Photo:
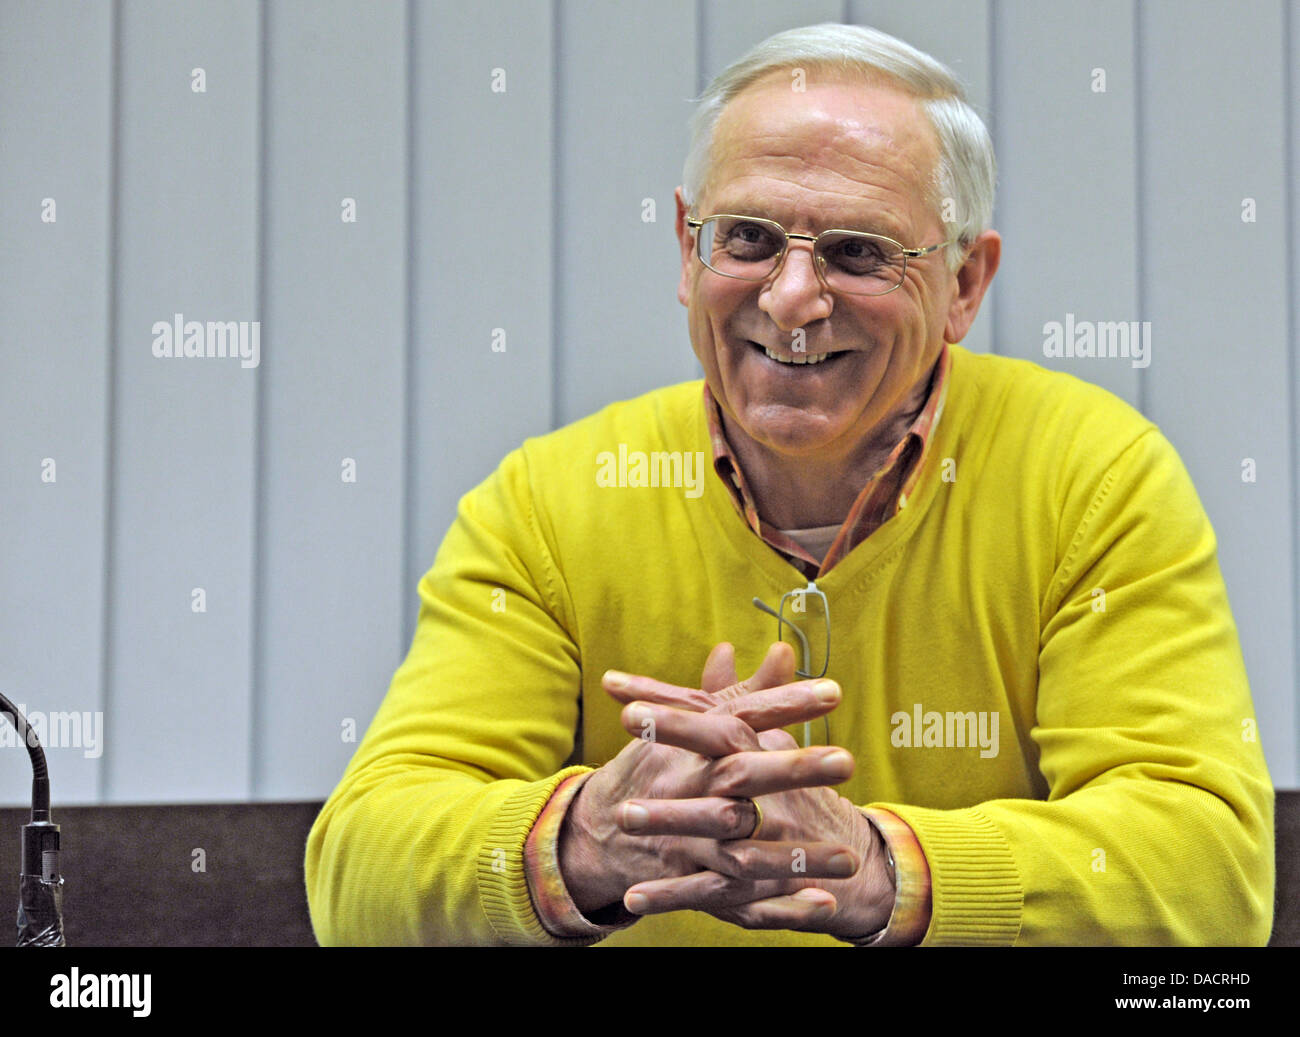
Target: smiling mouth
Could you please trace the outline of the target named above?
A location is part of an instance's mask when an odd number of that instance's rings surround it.
[[[831,362],[850,351],[835,351],[819,353],[794,353],[788,356],[784,356],[749,339],[749,344],[755,349],[765,354],[767,358],[784,366],[811,366]]]

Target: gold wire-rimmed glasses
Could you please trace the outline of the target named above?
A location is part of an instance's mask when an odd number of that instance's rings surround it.
[[[922,257],[954,243],[956,238],[923,248],[908,248],[892,238],[871,233],[841,229],[829,229],[814,235],[787,232],[780,223],[766,218],[733,214],[716,214],[701,219],[687,218],[687,225],[696,232],[696,254],[709,270],[724,276],[747,281],[764,281],[778,273],[789,250],[789,240],[811,241],[816,274],[827,288],[849,294],[871,296],[885,295],[903,285],[908,260]]]
[[[793,644],[798,657],[795,674],[804,679],[819,679],[827,673],[829,662],[830,635],[829,606],[825,593],[817,587],[815,581],[809,581],[806,587],[786,592],[782,597],[778,611],[774,610],[758,597],[752,599],[753,606],[778,619],[778,640]],[[812,744],[812,722],[804,722],[804,747]],[[826,738],[826,744],[830,744],[829,720],[824,716],[823,721]],[[824,640],[819,634],[824,629]],[[809,631],[805,631],[801,626],[807,626]],[[809,632],[814,636],[810,642]]]

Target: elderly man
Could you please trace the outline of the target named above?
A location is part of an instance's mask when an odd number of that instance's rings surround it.
[[[703,97],[677,208],[682,301],[705,380],[656,391],[524,444],[468,496],[420,588],[422,607],[411,653],[308,841],[306,871],[313,921],[321,943],[1243,944],[1268,940],[1273,900],[1272,790],[1258,743],[1241,736],[1254,711],[1209,523],[1177,454],[1155,426],[1106,391],[1022,362],[960,348],[998,265],[1001,241],[990,225],[995,164],[986,131],[944,66],[887,35],[847,26],[818,26],[775,35],[720,75]],[[711,458],[701,486],[681,476]]]

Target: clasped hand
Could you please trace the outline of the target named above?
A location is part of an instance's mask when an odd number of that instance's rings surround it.
[[[608,673],[602,683],[607,693],[625,705],[621,722],[635,740],[588,778],[566,814],[559,847],[561,871],[575,904],[588,917],[619,901],[635,915],[694,909],[743,927],[824,932],[855,939],[886,926],[895,894],[879,834],[856,806],[829,787],[850,778],[855,762],[845,749],[828,746],[802,748],[781,728],[825,716],[840,702],[840,688],[832,681],[794,681],[793,651],[778,642],[748,681],[737,681],[731,645],[716,645],[705,666],[700,689],[680,688],[643,676]],[[758,833],[755,801],[762,809]]]

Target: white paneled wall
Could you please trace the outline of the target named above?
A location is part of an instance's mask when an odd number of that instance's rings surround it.
[[[1300,2],[937,0],[550,0],[270,0],[0,1],[0,690],[38,713],[92,718],[79,746],[49,749],[56,802],[323,798],[333,787],[406,650],[415,620],[416,590],[462,495],[519,442],[623,397],[698,375],[678,302],[673,212],[693,95],[724,65],[774,30],[843,19],[893,32],[952,65],[989,121],[998,148],[1004,265],[966,346],[1034,360],[1100,384],[1145,410],[1179,448],[1214,523],[1275,784],[1297,786],[1298,402]],[[1078,320],[1151,322],[1152,362],[1044,359],[1043,323]],[[156,358],[154,325],[177,319],[259,325],[259,361]],[[0,750],[0,803],[22,803],[28,786],[25,753]]]
[[[114,14],[109,6],[45,11],[0,4],[0,690],[17,704],[48,712],[103,713],[106,708],[108,541],[113,432],[109,425],[114,366],[111,360],[116,284],[108,256],[117,212],[113,163],[115,110]],[[91,802],[101,796],[104,756],[94,749],[49,753],[58,796]],[[22,751],[0,750],[0,802],[21,802],[27,794],[31,771]]]

